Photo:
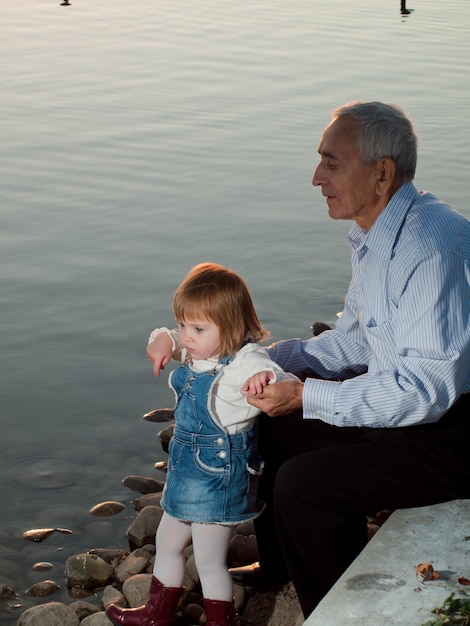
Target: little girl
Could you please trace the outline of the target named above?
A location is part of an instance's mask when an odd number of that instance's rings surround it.
[[[257,452],[256,420],[259,410],[248,404],[244,395],[261,391],[265,384],[286,378],[299,379],[280,370],[259,344],[268,335],[257,317],[248,288],[242,278],[232,271],[216,264],[204,263],[194,267],[177,290],[172,303],[178,329],[171,331],[166,328],[156,329],[151,335],[147,351],[157,377],[172,357],[182,364],[170,374],[169,383],[176,396],[174,435],[170,442],[167,478],[161,503],[164,513],[156,534],[156,556],[148,604],[136,609],[122,609],[112,604],[107,610],[107,616],[117,624],[128,626],[169,626],[183,589],[185,562],[184,550],[191,542],[203,592],[207,626],[233,626],[237,621],[233,599],[233,583],[225,561],[233,526],[243,521],[255,518],[263,509],[256,497],[256,483],[263,466]]]

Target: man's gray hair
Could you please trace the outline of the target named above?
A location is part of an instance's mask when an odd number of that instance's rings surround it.
[[[376,101],[368,102],[355,101],[344,104],[333,111],[332,116],[333,120],[342,116],[350,116],[358,121],[361,125],[358,137],[358,148],[365,164],[372,165],[378,162],[382,158],[391,158],[396,166],[396,177],[400,184],[413,180],[415,174],[417,159],[417,136],[413,125],[402,109],[396,105]]]

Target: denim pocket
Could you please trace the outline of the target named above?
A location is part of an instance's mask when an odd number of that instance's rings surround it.
[[[169,463],[172,470],[176,469],[180,466],[181,462],[181,458],[183,453],[184,447],[182,444],[175,440],[174,435],[170,440],[168,448],[169,452]]]
[[[216,474],[224,474],[228,460],[226,451],[222,449],[216,449],[212,447],[201,446],[196,449],[195,456],[195,461],[197,466],[204,471]]]

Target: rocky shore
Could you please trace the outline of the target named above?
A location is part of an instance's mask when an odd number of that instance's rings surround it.
[[[107,626],[112,623],[105,614],[105,608],[112,602],[124,607],[134,607],[146,603],[155,556],[154,536],[163,512],[159,504],[164,483],[149,476],[125,476],[123,484],[140,495],[133,500],[135,512],[127,531],[128,550],[102,547],[87,549],[66,559],[63,580],[51,580],[47,575],[53,564],[40,560],[33,566],[38,580],[25,591],[32,606],[22,611],[20,592],[9,585],[7,571],[0,571],[0,623],[14,623],[6,617],[17,616],[16,626]],[[240,617],[240,626],[295,626],[304,622],[293,586],[289,585],[261,593],[236,585],[233,592]],[[201,626],[205,621],[199,580],[191,545],[186,552],[185,592],[175,615],[175,624],[182,626]],[[234,527],[228,555],[229,566],[244,565],[257,560],[258,555],[253,522],[247,522]],[[66,528],[39,528],[23,532],[23,539],[38,544],[55,535],[66,535],[72,532]],[[93,516],[104,519],[119,515],[124,508],[122,503],[114,501],[100,502],[89,511]],[[161,422],[172,420],[172,411],[163,409],[149,413],[146,417],[149,421]],[[173,427],[171,423],[158,434],[163,448],[166,452]],[[65,583],[71,602],[58,601],[53,598]],[[3,556],[8,556],[8,548],[3,544],[3,555],[0,547],[0,568]],[[165,470],[165,463],[158,463],[156,469]]]
[[[14,551],[8,544],[9,538],[0,534],[0,621],[1,625],[32,626],[108,626],[111,622],[104,612],[111,602],[127,608],[143,605],[147,600],[155,556],[155,533],[163,513],[160,503],[164,482],[148,476],[131,475],[125,477],[122,482],[126,487],[139,494],[132,502],[134,510],[122,544],[126,549],[95,547],[69,556],[65,562],[65,571],[59,573],[48,560],[38,561],[34,566],[34,582],[26,591],[14,589],[10,581],[15,568]],[[240,617],[238,626],[300,626],[304,621],[295,591],[291,583],[282,587],[263,592],[257,592],[239,585],[233,585],[236,607]],[[186,552],[185,592],[175,615],[175,626],[202,626],[205,622],[200,585],[191,545]],[[247,522],[234,527],[228,555],[229,566],[234,567],[251,563],[259,559],[253,522]],[[150,422],[168,422],[159,435],[163,450],[168,452],[168,444],[173,432],[172,410],[160,409],[143,416]],[[106,501],[94,505],[89,513],[98,519],[108,520],[118,516],[126,507],[118,501]],[[38,528],[23,532],[23,540],[38,544],[53,536],[74,534],[66,528]],[[369,536],[373,534],[388,516],[390,512],[382,512],[369,523]],[[156,469],[166,472],[165,461],[155,464]],[[46,550],[31,553],[44,558]],[[55,572],[56,581],[49,578],[51,570]],[[25,595],[29,606],[24,610]],[[63,592],[64,584],[68,593]]]

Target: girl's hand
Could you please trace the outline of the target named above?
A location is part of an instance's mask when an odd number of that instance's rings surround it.
[[[264,388],[274,377],[273,373],[269,371],[262,371],[253,375],[246,381],[241,389],[242,395],[247,396],[252,395],[256,395],[262,392]]]
[[[153,365],[153,370],[156,377],[160,377],[160,371],[164,369],[166,364],[171,360],[173,344],[171,339],[166,332],[162,332],[147,346],[146,351],[147,356]]]
[[[302,407],[302,395],[304,383],[286,379],[266,386],[261,393],[248,395],[247,399],[248,403],[256,407],[263,412],[273,417],[284,415],[294,412]]]

